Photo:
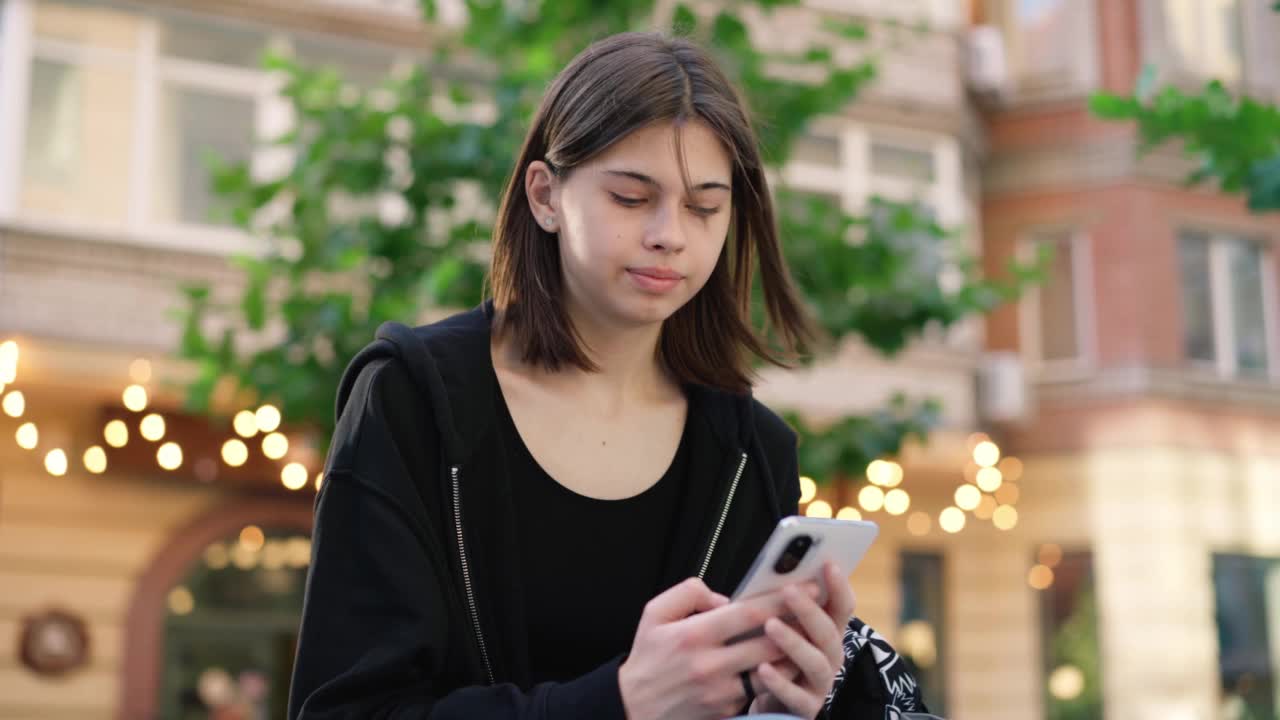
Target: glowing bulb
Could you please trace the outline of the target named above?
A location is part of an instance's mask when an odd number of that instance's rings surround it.
[[[859,505],[867,512],[875,512],[879,510],[884,506],[885,496],[884,492],[880,487],[873,485],[867,485],[862,488],[859,493],[858,498]]]
[[[8,385],[14,383],[16,378],[19,355],[19,349],[18,344],[14,341],[10,340],[0,344],[0,385]]]
[[[18,418],[22,416],[25,410],[25,398],[22,392],[18,390],[12,390],[4,396],[2,404],[3,412],[7,415],[14,418]]]
[[[166,430],[166,424],[162,416],[156,413],[152,413],[145,416],[141,421],[139,427],[139,432],[142,437],[149,441],[158,441],[164,437]]]
[[[44,464],[48,473],[54,476],[62,476],[66,474],[68,467],[68,461],[65,452],[61,449],[52,449],[45,456]]]
[[[884,501],[884,509],[891,515],[902,515],[907,511],[910,505],[910,496],[906,491],[900,488],[891,489],[885,496]]]
[[[978,507],[982,497],[982,495],[978,488],[969,484],[963,484],[957,488],[954,494],[955,505],[962,510],[971,511]]]
[[[882,460],[877,459],[869,463],[865,472],[868,481],[878,486],[883,484],[886,471],[886,463]]]
[[[1000,457],[1000,451],[997,445],[989,440],[983,440],[976,445],[973,450],[973,461],[982,467],[991,467],[995,465]]]
[[[128,426],[121,420],[117,419],[108,422],[104,428],[104,438],[107,444],[115,448],[120,448],[126,446],[128,439]]]
[[[1009,482],[1015,482],[1019,480],[1023,471],[1023,464],[1017,457],[1009,456],[1000,460],[997,466],[1001,471],[1005,479]]]
[[[171,612],[176,615],[185,615],[190,613],[194,608],[194,597],[190,590],[184,586],[179,586],[171,590],[167,598],[167,603]]]
[[[1051,568],[1044,565],[1037,564],[1030,569],[1028,576],[1028,582],[1031,587],[1038,590],[1044,590],[1051,586],[1054,580],[1054,574]]]
[[[926,512],[918,511],[909,515],[907,523],[909,532],[913,535],[918,536],[924,536],[930,531],[932,523],[930,516]]]
[[[995,510],[999,505],[994,498],[988,495],[983,495],[977,507],[973,511],[975,517],[984,520],[988,520],[992,518]]]
[[[183,462],[183,453],[181,448],[176,442],[166,442],[158,448],[156,457],[158,463],[163,469],[171,471],[179,468]]]
[[[1085,687],[1085,677],[1081,669],[1072,665],[1064,665],[1055,669],[1050,675],[1048,682],[1050,694],[1057,699],[1063,701],[1073,700],[1081,695]]]
[[[222,445],[221,452],[221,456],[223,460],[228,466],[235,467],[240,467],[248,460],[248,449],[244,442],[238,439],[233,439],[228,440]]]
[[[123,391],[122,400],[125,407],[131,411],[139,412],[145,409],[148,403],[148,397],[146,389],[140,385],[135,384],[129,386]]]
[[[999,505],[993,513],[992,520],[994,526],[1001,530],[1011,530],[1017,525],[1018,519],[1018,514],[1014,507],[1006,505]]]
[[[852,507],[847,506],[842,508],[836,513],[836,518],[842,520],[861,520],[862,517],[858,510]]]
[[[274,431],[279,427],[281,420],[281,415],[279,410],[271,404],[265,404],[256,411],[255,416],[256,426],[260,431],[269,433]]]
[[[83,463],[86,469],[91,473],[96,474],[100,474],[106,471],[107,467],[107,459],[106,454],[103,448],[95,445],[87,449],[83,456]]]
[[[1056,544],[1045,544],[1039,549],[1038,556],[1039,563],[1050,568],[1056,567],[1061,561],[1063,553],[1061,547]]]
[[[270,434],[263,438],[262,445],[262,452],[269,458],[275,460],[281,459],[287,454],[289,445],[287,437],[280,433],[276,432]]]
[[[1020,496],[1019,486],[1008,482],[1006,482],[999,487],[995,493],[995,498],[998,503],[1005,505],[1012,505],[1016,504]]]
[[[304,466],[301,463],[293,462],[286,465],[281,472],[281,479],[284,486],[290,490],[296,490],[300,489],[307,484],[309,474]]]
[[[204,559],[206,564],[210,569],[217,570],[223,569],[227,567],[230,561],[229,553],[225,545],[216,542],[209,545],[204,552]]]
[[[963,529],[966,521],[964,512],[958,508],[954,507],[948,507],[941,512],[939,518],[939,525],[946,533],[957,533]]]
[[[262,548],[265,542],[265,535],[259,527],[254,525],[249,525],[242,529],[239,535],[239,544],[251,552],[256,552]]]
[[[233,427],[236,433],[244,438],[249,438],[253,436],[258,432],[258,428],[255,413],[248,410],[242,410],[235,415],[233,421]]]
[[[38,445],[39,435],[37,427],[33,422],[27,422],[18,427],[15,433],[15,438],[19,446],[24,449],[29,450],[33,449]]]
[[[884,487],[894,488],[901,484],[904,475],[902,467],[898,463],[891,461],[886,461],[885,465],[884,476],[881,481]]]
[[[1003,479],[999,470],[993,467],[983,467],[977,472],[976,479],[976,484],[982,491],[990,493],[994,492],[1001,486]]]
[[[808,505],[805,513],[807,517],[824,518],[832,518],[832,508],[830,504],[822,500],[815,500]]]
[[[800,504],[810,503],[816,495],[817,489],[816,483],[811,477],[805,476],[801,476],[799,480],[801,489]]]
[[[152,367],[150,361],[144,358],[138,358],[131,362],[129,369],[130,378],[136,383],[142,384],[150,381],[152,374]]]

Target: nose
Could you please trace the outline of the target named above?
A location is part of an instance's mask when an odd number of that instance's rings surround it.
[[[682,251],[686,244],[685,230],[682,224],[683,220],[680,211],[683,205],[677,202],[677,207],[672,208],[669,203],[659,205],[657,210],[653,215],[647,227],[644,242],[646,249],[658,252],[674,254]]]

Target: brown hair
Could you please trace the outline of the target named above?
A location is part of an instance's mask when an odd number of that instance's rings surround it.
[[[702,121],[719,137],[732,159],[732,216],[728,240],[707,283],[694,297],[663,323],[659,353],[678,382],[700,384],[739,393],[748,391],[753,379],[748,353],[783,367],[814,333],[782,259],[774,212],[757,141],[744,102],[707,52],[687,39],[635,32],[610,36],[587,47],[554,79],[534,118],[500,206],[494,236],[490,282],[498,314],[497,334],[510,332],[525,361],[552,371],[567,365],[594,371],[562,301],[563,287],[558,242],[534,220],[525,191],[525,173],[531,162],[543,160],[561,177],[635,130],[657,122],[672,121],[678,127],[691,120]],[[752,287],[756,257],[769,326],[783,346],[779,353],[751,323]],[[690,184],[677,131],[677,151],[687,192]]]

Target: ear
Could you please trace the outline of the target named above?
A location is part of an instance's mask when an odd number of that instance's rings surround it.
[[[554,232],[558,229],[560,220],[558,212],[559,179],[545,162],[539,160],[531,162],[525,174],[525,190],[528,203],[536,224],[549,232]]]

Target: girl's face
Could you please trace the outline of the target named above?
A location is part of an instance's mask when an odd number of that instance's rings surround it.
[[[590,161],[574,168],[565,181],[535,180],[535,162],[526,180],[532,209],[542,215],[536,220],[546,228],[547,215],[554,218],[550,229],[557,232],[563,276],[571,312],[614,326],[633,327],[661,323],[689,300],[705,285],[725,244],[731,216],[731,159],[718,138],[702,122],[689,121],[680,130],[693,195],[686,195],[675,148],[676,129],[673,123],[656,124],[633,132]],[[550,203],[543,205],[535,200],[538,182],[550,183]]]

